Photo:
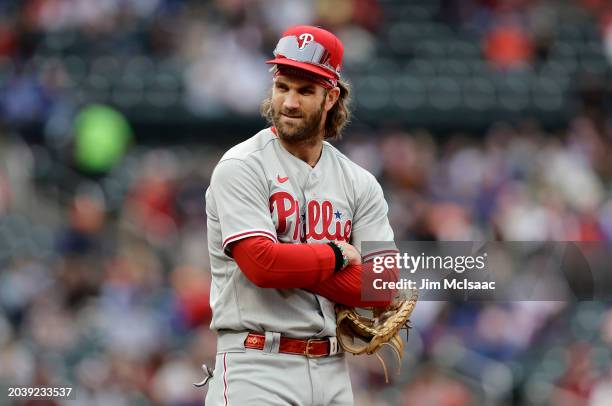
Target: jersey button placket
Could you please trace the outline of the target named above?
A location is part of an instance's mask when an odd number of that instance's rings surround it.
[[[312,171],[308,178],[307,185],[307,190],[309,193],[308,199],[316,197],[316,190],[319,183],[320,176],[318,172],[316,171]]]
[[[308,221],[308,203],[312,200],[316,198],[316,194],[315,191],[317,182],[315,176],[315,172],[311,172],[308,177],[305,187],[304,194],[305,199],[304,210],[306,221]],[[308,227],[308,224],[305,225]]]
[[[320,176],[319,172],[317,171],[313,171],[311,174],[310,179],[311,177],[311,181],[313,184],[317,184],[319,182]]]

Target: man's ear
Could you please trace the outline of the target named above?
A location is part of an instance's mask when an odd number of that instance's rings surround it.
[[[336,86],[328,91],[326,97],[325,110],[327,111],[331,110],[331,109],[337,101],[339,97],[340,93],[340,89]]]

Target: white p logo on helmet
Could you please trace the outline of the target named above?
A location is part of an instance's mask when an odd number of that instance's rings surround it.
[[[308,44],[314,40],[314,38],[312,34],[308,33],[302,33],[298,38],[298,42],[299,48],[300,50],[307,46]]]

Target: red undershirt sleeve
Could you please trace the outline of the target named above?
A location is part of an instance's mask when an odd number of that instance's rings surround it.
[[[231,244],[232,256],[245,276],[256,285],[263,288],[301,288],[319,283],[331,277],[335,266],[335,255],[333,249],[326,244],[290,244],[276,243],[265,237],[257,236],[243,239]]]
[[[305,289],[325,297],[331,301],[351,307],[385,307],[389,305],[396,293],[396,289],[389,289],[375,290],[372,286],[374,279],[380,279],[387,282],[393,281],[397,281],[399,273],[398,268],[388,268],[379,274],[373,272],[373,263],[369,262],[361,265],[351,265],[338,272],[331,277],[325,280],[306,287]],[[370,294],[371,300],[362,300],[362,285],[368,289]]]

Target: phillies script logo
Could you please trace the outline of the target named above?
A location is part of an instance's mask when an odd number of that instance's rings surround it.
[[[349,241],[351,232],[352,223],[350,219],[344,220],[341,212],[337,211],[334,213],[333,207],[331,202],[326,200],[321,202],[317,201],[312,201],[308,202],[305,218],[301,218],[299,210],[299,202],[290,194],[286,192],[276,192],[270,196],[269,202],[270,212],[272,213],[276,210],[278,218],[277,234],[281,235],[287,232],[288,226],[288,221],[294,220],[295,225],[293,232],[293,240],[304,242],[311,238],[315,240],[338,240]],[[318,228],[322,232],[317,232]]]

